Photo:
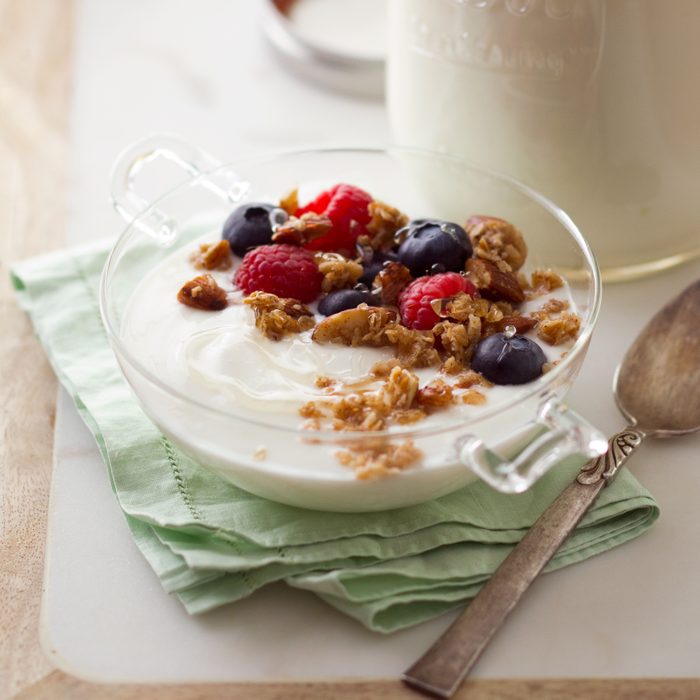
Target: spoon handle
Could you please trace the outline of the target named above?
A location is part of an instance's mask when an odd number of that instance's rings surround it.
[[[528,588],[582,519],[604,486],[614,478],[619,469],[644,439],[644,434],[635,428],[629,427],[610,438],[608,452],[583,466],[577,477],[555,500],[533,525],[459,617],[420,659],[413,664],[402,676],[404,683],[426,694],[441,698],[451,698],[497,630]]]

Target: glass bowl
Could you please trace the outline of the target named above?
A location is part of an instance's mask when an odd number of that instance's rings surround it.
[[[367,511],[399,508],[435,498],[462,487],[479,477],[503,492],[523,492],[552,466],[569,455],[596,456],[606,450],[606,438],[561,401],[580,370],[598,314],[601,296],[600,274],[589,246],[568,216],[544,197],[511,178],[450,157],[424,151],[389,147],[385,149],[329,149],[279,153],[243,159],[227,166],[172,136],[155,136],[136,143],[120,156],[114,170],[112,195],[116,208],[129,224],[113,247],[101,278],[100,305],[108,337],[126,379],[148,416],[172,442],[207,468],[253,494],[300,507],[336,511]],[[317,190],[334,182],[352,182],[411,215],[461,221],[473,213],[488,213],[514,222],[525,234],[529,250],[527,268],[549,267],[565,271],[582,323],[580,335],[565,357],[552,370],[531,383],[512,388],[507,401],[485,406],[468,417],[450,412],[437,420],[368,433],[301,430],[301,419],[288,423],[262,411],[225,407],[170,382],[159,371],[145,366],[132,342],[125,342],[124,312],[140,281],[159,263],[209,230],[216,236],[230,211],[243,201],[275,201],[302,182]],[[409,440],[424,454],[419,464],[384,478],[359,480],[351,469],[340,465],[336,453],[375,438],[388,445]],[[173,163],[184,170],[186,181],[152,201],[138,193],[137,182],[160,161]],[[172,347],[158,347],[165,365]],[[184,280],[175,280],[174,294]]]

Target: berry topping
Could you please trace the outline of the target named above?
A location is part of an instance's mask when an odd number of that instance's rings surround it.
[[[273,232],[271,215],[278,210],[274,205],[265,203],[246,203],[235,209],[225,221],[222,232],[222,238],[229,242],[231,250],[237,255],[242,257],[252,248],[271,243]]]
[[[476,346],[471,362],[471,366],[475,371],[479,372],[487,379],[497,384],[522,384],[533,380],[542,374],[542,366],[547,361],[543,351],[537,343],[523,336],[513,334],[515,328],[511,328],[511,332],[497,333],[482,340]]]
[[[450,222],[437,220],[417,220],[412,222],[398,234],[405,236],[398,249],[398,260],[409,269],[414,277],[429,274],[434,269],[442,269],[448,271],[462,271],[466,260],[472,253],[472,246],[464,229],[458,225]]]
[[[423,276],[410,283],[402,292],[399,297],[399,306],[402,323],[407,327],[419,330],[428,330],[442,320],[435,312],[431,305],[432,300],[456,296],[462,292],[474,297],[478,296],[477,290],[471,282],[463,276],[454,272],[448,272],[429,276]]]
[[[310,242],[305,246],[312,250],[337,251],[353,255],[358,236],[366,233],[366,226],[369,222],[371,217],[368,208],[373,199],[368,193],[357,187],[346,184],[339,184],[320,194],[311,202],[295,211],[295,216],[300,217],[305,213],[311,212],[327,216],[334,226],[330,232]]]
[[[344,310],[354,308],[363,302],[371,306],[378,306],[379,302],[377,298],[368,291],[364,291],[356,289],[342,289],[330,293],[321,299],[318,306],[318,311],[325,316],[330,316]]]
[[[321,291],[322,276],[318,269],[312,253],[302,248],[287,244],[275,244],[257,247],[246,254],[235,276],[235,284],[248,294],[258,291],[263,291],[285,298],[293,298],[305,303],[315,300]]]
[[[395,253],[391,252],[381,252],[375,251],[369,261],[363,261],[363,272],[358,281],[366,285],[370,288],[376,276],[383,267],[385,263],[390,261],[394,262],[397,261],[397,257]]]

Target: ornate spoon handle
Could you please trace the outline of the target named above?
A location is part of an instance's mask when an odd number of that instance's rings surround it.
[[[575,528],[592,504],[603,487],[615,477],[619,469],[644,439],[644,433],[631,426],[611,437],[607,453],[586,464],[572,483],[562,492],[533,525],[465,610],[428,651],[403,674],[402,679],[406,684],[426,694],[441,698],[451,698],[497,630],[531,584]]]

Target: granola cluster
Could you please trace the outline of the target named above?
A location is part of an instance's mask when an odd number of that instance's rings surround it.
[[[566,300],[550,299],[537,311],[531,315],[537,320],[537,336],[549,344],[558,345],[576,338],[580,330],[581,319],[575,314],[568,311],[570,305]]]
[[[228,304],[226,291],[220,287],[212,275],[208,274],[204,274],[196,277],[186,282],[178,292],[177,298],[180,303],[193,308],[209,311],[219,311],[225,308]]]
[[[205,243],[200,244],[196,250],[190,256],[190,260],[196,269],[210,270],[226,270],[230,269],[233,263],[233,259],[228,241],[221,240],[213,244]]]
[[[254,312],[256,327],[267,337],[272,340],[279,340],[288,334],[300,333],[312,329],[315,322],[313,312],[305,305],[294,299],[281,299],[275,295],[263,292],[255,292],[246,298],[244,303],[252,308]]]
[[[364,480],[380,478],[397,474],[407,468],[416,464],[423,456],[422,451],[415,447],[412,441],[391,442],[385,439],[377,438],[364,440],[357,444],[350,445],[347,449],[336,453],[337,458],[342,465],[352,468],[358,480]]]
[[[321,287],[323,292],[329,293],[334,290],[349,288],[356,284],[363,272],[362,265],[357,261],[348,259],[344,256],[337,253],[319,252],[315,257],[318,268],[323,277]]]

